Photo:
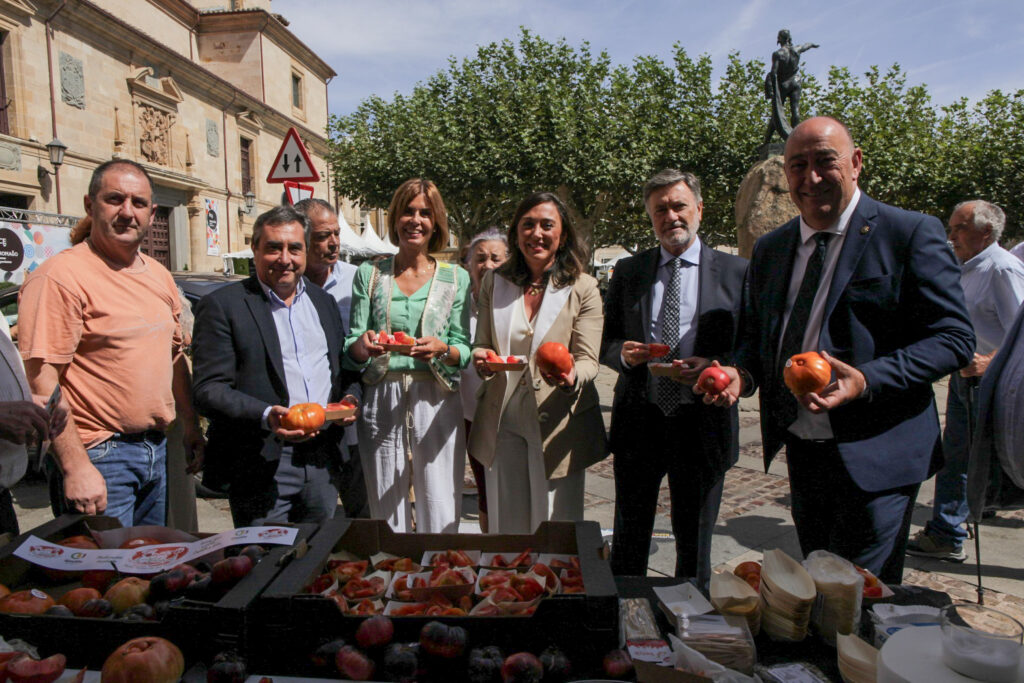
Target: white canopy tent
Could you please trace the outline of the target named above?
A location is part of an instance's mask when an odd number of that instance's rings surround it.
[[[385,241],[378,236],[372,227],[367,222],[364,226],[364,231],[362,237],[367,246],[375,250],[374,254],[394,254],[398,251],[397,247]]]
[[[339,235],[340,243],[340,251],[347,255],[366,258],[382,252],[376,250],[354,231],[343,216],[339,212],[338,217],[340,231]]]

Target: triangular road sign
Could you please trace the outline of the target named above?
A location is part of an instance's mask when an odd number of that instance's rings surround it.
[[[316,182],[320,180],[319,174],[312,163],[310,157],[295,128],[291,126],[285,137],[267,179],[267,183],[282,183],[286,181],[305,181]]]

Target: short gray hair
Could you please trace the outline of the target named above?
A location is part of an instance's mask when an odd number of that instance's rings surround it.
[[[700,183],[699,179],[691,172],[685,172],[670,168],[666,168],[658,172],[647,181],[643,187],[643,200],[645,207],[651,194],[656,190],[683,182],[690,190],[698,203],[702,202]]]
[[[992,243],[998,243],[1005,227],[1005,213],[1000,207],[993,203],[979,199],[962,201],[956,205],[953,210],[954,214],[966,205],[973,205],[972,216],[972,223],[974,228],[980,231],[987,228],[991,230],[992,238]]]
[[[323,199],[310,197],[299,201],[294,204],[293,208],[307,218],[305,226],[305,237],[307,248],[310,244],[311,240],[312,223],[310,214],[315,212],[318,209],[325,210],[333,216],[337,216],[337,212],[331,204]]]
[[[300,224],[305,235],[309,235],[309,219],[302,213],[291,206],[285,205],[279,205],[258,216],[254,225],[251,242],[251,246],[253,250],[257,249],[265,226],[277,226],[295,222]]]
[[[508,241],[505,234],[495,227],[490,227],[474,236],[467,246],[463,261],[464,265],[468,265],[474,250],[477,245],[483,242],[492,241],[499,241],[503,243],[508,251]]]

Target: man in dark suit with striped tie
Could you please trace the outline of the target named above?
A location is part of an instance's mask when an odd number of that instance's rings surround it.
[[[614,394],[610,439],[616,480],[615,525],[611,560],[613,572],[620,575],[645,575],[661,481],[668,475],[671,504],[671,518],[676,550],[675,576],[697,578],[698,585],[706,589],[710,578],[711,539],[721,499],[725,472],[738,458],[738,408],[707,406],[694,398],[691,386],[712,360],[723,360],[731,354],[742,294],[746,260],[708,247],[697,236],[703,206],[699,180],[692,174],[666,168],[650,179],[644,187],[644,200],[659,246],[618,262],[605,301],[605,321],[601,353],[602,363],[620,373]],[[652,342],[667,346],[667,355],[656,360],[685,365],[676,377],[653,377],[648,369]]]

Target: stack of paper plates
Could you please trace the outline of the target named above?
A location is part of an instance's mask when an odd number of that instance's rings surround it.
[[[714,574],[711,578],[710,585],[711,602],[719,613],[740,616],[746,620],[752,635],[758,635],[761,625],[761,603],[758,592],[753,589],[748,583],[731,572],[723,571]]]
[[[845,683],[875,683],[877,679],[877,671],[878,651],[873,647],[857,636],[838,634],[836,638],[839,671]]]
[[[803,640],[806,636],[812,608],[816,594],[814,581],[800,564],[780,550],[767,550],[764,554],[764,559],[760,588],[763,603],[762,620],[762,629],[775,640],[797,641]]]

